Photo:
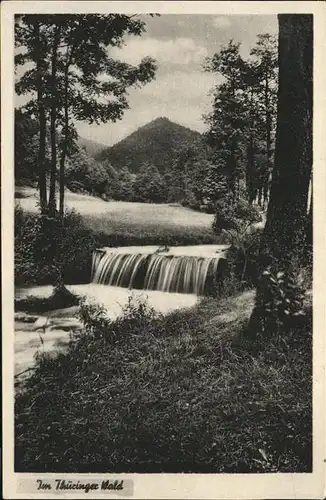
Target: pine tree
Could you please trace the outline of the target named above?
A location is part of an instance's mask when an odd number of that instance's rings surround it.
[[[27,16],[15,16],[15,43],[17,50],[15,57],[15,62],[16,66],[23,66],[28,63],[28,68],[21,77],[16,84],[16,91],[18,95],[34,93],[36,97],[32,98],[24,107],[33,119],[36,117],[39,125],[38,171],[38,178],[41,210],[44,214],[47,208],[46,169],[45,155],[46,143],[46,130],[47,126],[46,113],[46,95],[48,68],[47,53],[49,49],[45,25],[45,17],[40,15],[31,15]]]

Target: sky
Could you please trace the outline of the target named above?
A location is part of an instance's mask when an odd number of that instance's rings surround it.
[[[158,66],[155,79],[141,88],[130,89],[128,99],[130,109],[125,112],[122,121],[98,125],[90,125],[86,123],[76,123],[79,134],[84,137],[109,146],[117,142],[138,128],[158,117],[165,117],[175,122],[201,132],[206,128],[201,115],[210,112],[212,99],[211,90],[219,81],[218,75],[204,72],[202,68],[205,58],[213,55],[231,40],[241,43],[241,53],[243,57],[248,57],[251,48],[255,45],[258,33],[278,34],[277,15],[204,15],[200,14],[192,15],[186,14],[180,15],[164,14],[159,17],[141,16],[146,21],[147,31],[140,37],[132,36],[126,37],[124,47],[111,49],[111,56],[131,64],[138,64],[146,55],[156,59]]]

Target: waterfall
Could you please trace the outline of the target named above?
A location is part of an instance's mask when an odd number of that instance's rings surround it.
[[[150,260],[145,278],[144,288],[151,290],[159,290],[168,292],[187,293],[194,293],[198,295],[203,295],[208,273],[215,274],[217,269],[218,259],[213,257],[209,258],[189,256],[174,256],[170,257],[162,255],[153,255]]]
[[[179,255],[177,246],[171,253],[146,253],[143,249],[134,249],[128,253],[128,249],[107,249],[94,252],[92,266],[92,283],[131,288],[140,288],[148,290],[158,290],[166,292],[184,293],[200,295],[204,294],[208,283],[212,281],[217,275],[219,264],[221,260],[225,261],[225,256],[223,252],[219,254],[204,252],[204,256],[188,255]]]
[[[93,260],[93,269],[94,269],[92,282],[100,284],[106,284],[114,286],[133,288],[137,288],[136,278],[143,262],[148,259],[148,255],[144,254],[126,254],[115,252],[109,252],[98,258],[96,251]]]

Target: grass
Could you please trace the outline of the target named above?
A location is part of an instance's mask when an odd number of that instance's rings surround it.
[[[175,204],[153,204],[113,201],[107,202],[91,196],[78,194],[66,191],[66,205],[69,209],[73,208],[81,214],[86,228],[90,230],[98,238],[99,244],[108,246],[153,244],[182,245],[206,243],[224,243],[212,232],[213,215],[198,212]],[[25,213],[37,213],[37,197],[35,189],[26,187],[16,187],[16,197]]]
[[[35,371],[22,392],[16,395],[16,442],[15,471],[20,472],[139,472],[215,472],[311,472],[311,328],[310,319],[283,335],[257,345],[248,343],[242,335],[254,302],[254,292],[247,291],[241,295],[219,301],[208,298],[191,310],[178,312],[165,316],[158,315],[145,304],[130,304],[123,317],[113,322],[106,320],[99,308],[84,307],[81,314],[86,328],[69,346],[68,352],[53,358],[43,355],[38,358]]]

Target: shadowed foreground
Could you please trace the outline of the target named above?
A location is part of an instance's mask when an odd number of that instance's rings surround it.
[[[69,346],[68,351],[55,359],[45,356],[38,359],[37,369],[16,398],[16,441],[15,470],[22,472],[267,472],[311,472],[311,325],[308,319],[294,330],[256,346],[246,341],[240,336],[253,308],[254,296],[250,291],[241,295],[216,303],[215,299],[207,299],[190,310],[173,313],[165,317],[156,314],[145,305],[129,306],[123,318],[113,322],[106,321],[99,310],[83,309],[83,320],[90,328]]]

